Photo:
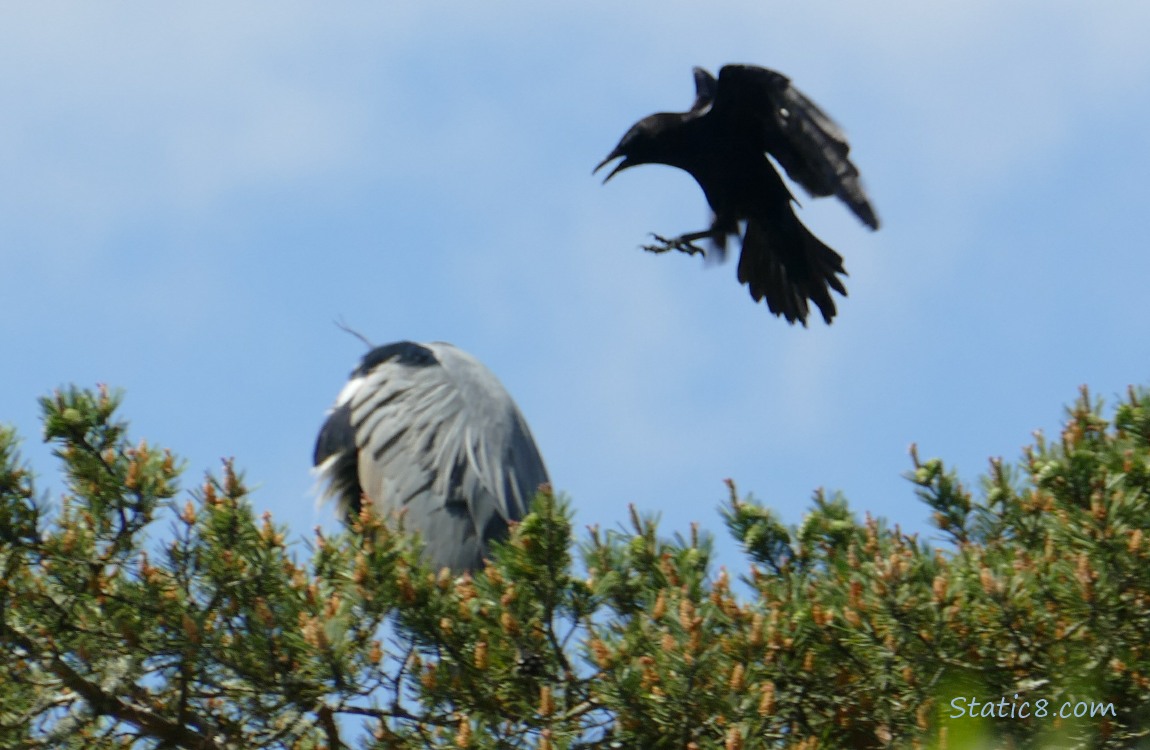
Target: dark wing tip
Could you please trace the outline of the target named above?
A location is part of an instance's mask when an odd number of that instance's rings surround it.
[[[859,180],[859,170],[849,158],[850,146],[840,126],[815,103],[796,87],[783,74],[764,68],[746,65],[727,65],[720,72],[720,96],[732,100],[731,107],[736,112],[754,111],[764,124],[764,146],[791,178],[814,197],[836,195],[869,229],[878,230],[879,220]]]
[[[696,113],[706,109],[713,103],[717,89],[717,81],[713,75],[704,68],[697,66],[693,68],[696,97],[688,112]]]
[[[875,210],[859,181],[857,168],[847,160],[847,163],[851,168],[849,172],[838,175],[838,180],[834,185],[834,193],[854,214],[863,224],[873,231],[879,229],[880,223]]]
[[[705,94],[709,97],[713,97],[717,79],[708,71],[700,66],[696,66],[692,69],[697,95],[702,96]]]

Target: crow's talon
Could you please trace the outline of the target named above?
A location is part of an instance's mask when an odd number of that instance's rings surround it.
[[[702,254],[705,258],[706,254],[704,249],[694,244],[693,242],[682,237],[666,238],[657,234],[653,233],[650,235],[662,245],[644,245],[643,249],[649,252],[658,253],[664,253],[672,250],[676,250],[691,255]]]

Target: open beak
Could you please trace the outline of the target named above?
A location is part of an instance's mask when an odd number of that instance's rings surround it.
[[[625,156],[606,176],[603,180],[603,184],[610,180],[617,173],[633,165]],[[591,174],[595,174],[613,160],[622,156],[618,149],[614,149],[602,162],[600,162],[595,168]]]

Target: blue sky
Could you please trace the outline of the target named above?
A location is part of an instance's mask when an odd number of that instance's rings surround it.
[[[0,328],[0,419],[21,429],[27,455],[55,496],[61,487],[40,436],[36,398],[65,383],[123,387],[134,436],[171,447],[188,460],[187,485],[232,455],[257,489],[252,501],[303,536],[333,514],[315,509],[309,465],[314,435],[363,346],[332,324],[341,318],[379,344],[401,339],[450,341],[478,356],[505,382],[531,424],[556,486],[574,499],[579,524],[617,525],[630,503],[663,516],[663,532],[685,531],[692,519],[724,536],[717,512],[726,476],[797,523],[817,486],[844,492],[854,507],[924,531],[928,514],[904,479],[910,442],[975,478],[990,455],[1015,459],[1035,428],[1052,432],[1081,383],[1111,401],[1130,384],[1150,384],[1147,122],[1150,118],[1150,6],[1143,3],[999,2],[589,2],[383,3],[6,4],[0,33],[0,295],[8,309]],[[693,97],[691,67],[739,61],[782,70],[844,126],[884,227],[872,235],[836,202],[803,200],[801,220],[846,258],[849,292],[832,327],[790,328],[751,300],[728,265],[640,251],[647,235],[699,229],[709,218],[703,197],[688,175],[662,166],[628,171],[604,187],[589,173],[634,121],[655,111],[685,109]],[[730,543],[722,544],[722,562],[737,563]]]

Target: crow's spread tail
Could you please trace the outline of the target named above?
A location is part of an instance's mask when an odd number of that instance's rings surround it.
[[[814,236],[792,213],[766,220],[751,219],[747,221],[738,271],[738,280],[748,285],[751,296],[757,301],[764,299],[772,313],[785,317],[788,323],[800,322],[806,327],[811,301],[817,306],[826,323],[830,324],[836,312],[831,289],[845,297],[848,293],[838,275],[846,276],[841,256]]]

